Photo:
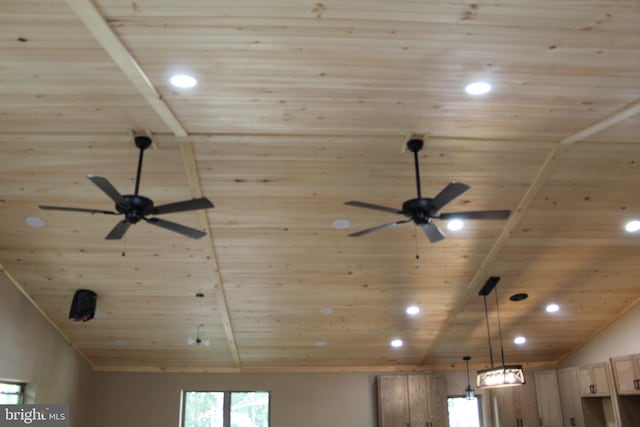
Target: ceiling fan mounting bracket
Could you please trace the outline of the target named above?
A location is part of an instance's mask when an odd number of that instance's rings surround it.
[[[134,137],[135,144],[140,150],[144,150],[151,146],[152,142],[151,138],[147,136],[143,135],[139,135]]]
[[[424,141],[421,139],[415,138],[413,138],[408,141],[407,142],[407,146],[410,151],[414,153],[421,151],[424,145]]]

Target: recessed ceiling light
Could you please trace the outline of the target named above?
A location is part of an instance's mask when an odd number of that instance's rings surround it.
[[[333,223],[333,227],[340,230],[349,228],[351,224],[349,220],[347,219],[336,219]]]
[[[96,311],[94,317],[97,319],[104,319],[108,317],[107,313],[103,311]]]
[[[559,305],[554,303],[550,303],[552,304],[548,304],[545,309],[547,313],[554,313],[559,311]]]
[[[464,88],[467,94],[476,96],[479,95],[483,95],[491,91],[493,87],[489,83],[481,81],[477,81],[469,84]]]
[[[514,339],[514,343],[517,345],[522,345],[526,343],[526,338],[522,336],[519,336]]]
[[[401,339],[393,339],[390,343],[391,347],[395,348],[399,348],[403,346],[404,343],[403,342]]]
[[[320,312],[325,315],[329,315],[333,313],[333,309],[330,307],[324,307],[320,309]]]
[[[410,305],[412,306],[408,306],[405,311],[407,315],[414,316],[420,313],[420,308],[416,305]]]
[[[123,339],[116,339],[114,343],[119,346],[123,346],[127,344],[127,341]]]
[[[317,347],[325,347],[327,344],[327,342],[325,341],[317,341],[313,344]]]
[[[528,298],[528,294],[524,293],[518,293],[511,296],[510,295],[510,300],[515,302],[522,301]]]
[[[640,230],[640,220],[634,220],[627,222],[625,226],[626,231],[632,233],[636,232]]]
[[[34,217],[30,216],[25,219],[26,224],[32,227],[36,228],[40,228],[44,226],[44,221],[38,217]]]
[[[193,88],[198,84],[197,80],[192,76],[184,74],[178,74],[180,75],[175,75],[170,78],[170,83],[175,87],[183,89]]]
[[[464,221],[463,221],[459,219],[453,219],[449,221],[448,220],[447,227],[450,231],[456,231],[461,230],[464,226]]]

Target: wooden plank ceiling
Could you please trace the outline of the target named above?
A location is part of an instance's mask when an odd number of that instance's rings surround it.
[[[624,232],[624,222],[640,218],[640,121],[640,6],[636,0],[391,1],[117,0],[6,0],[0,2],[0,161],[2,286],[19,286],[96,370],[240,371],[407,370],[461,366],[463,355],[471,355],[474,367],[486,366],[489,361],[483,302],[477,293],[489,276],[501,276],[498,293],[507,362],[552,367],[640,299],[640,236]],[[468,221],[465,228],[432,245],[412,223],[356,238],[347,234],[403,217],[344,205],[350,199],[398,208],[416,194],[413,159],[403,146],[411,134],[428,135],[420,159],[423,195],[431,198],[452,180],[472,187],[444,210],[510,209],[509,220]],[[139,192],[159,204],[203,196],[215,202],[211,210],[166,215],[166,219],[207,231],[207,237],[197,241],[142,222],[131,227],[122,240],[104,240],[119,217],[39,210],[38,204],[112,209],[112,203],[85,175],[105,176],[123,194],[132,194],[138,155],[131,132],[151,134],[155,144],[146,152]],[[98,317],[82,325],[67,320],[72,294],[81,287],[98,292]],[[200,81],[194,89],[180,90],[167,84],[170,74],[187,71]],[[493,83],[493,92],[475,99],[463,92],[464,85],[479,78]],[[498,329],[494,293],[488,301],[493,333]],[[561,311],[551,316],[543,309],[548,302],[558,303]],[[189,345],[198,331],[212,345]],[[408,318],[403,309],[417,303],[421,314]],[[29,227],[26,217],[43,219],[44,227]],[[528,338],[522,347],[511,343],[516,334]],[[517,292],[530,296],[520,303],[508,298]],[[334,228],[335,220],[349,220],[348,229]],[[397,337],[406,344],[397,350],[388,344]]]

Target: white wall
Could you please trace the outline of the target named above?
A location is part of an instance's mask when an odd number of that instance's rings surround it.
[[[561,362],[560,367],[567,367],[600,362],[604,362],[608,361],[610,357],[614,357],[640,353],[640,300],[635,305],[606,328],[601,331],[597,334],[588,342],[568,357]]]
[[[58,404],[66,404],[70,405],[71,426],[83,427],[81,420],[85,405],[83,401],[91,373],[90,367],[20,291],[12,283],[3,272],[0,273],[0,379],[27,383],[27,403]]]

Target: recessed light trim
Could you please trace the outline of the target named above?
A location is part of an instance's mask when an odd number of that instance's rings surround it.
[[[401,339],[393,339],[390,343],[391,347],[395,348],[399,348],[403,346],[404,344],[403,340]]]
[[[447,222],[447,228],[451,231],[457,231],[461,230],[464,226],[464,221],[460,219],[453,219]]]
[[[469,84],[465,87],[465,92],[470,95],[475,96],[483,95],[489,93],[492,89],[492,85],[487,82],[481,81],[477,81]]]
[[[324,307],[320,309],[320,313],[324,315],[329,315],[333,313],[334,312],[333,308],[329,307]]]
[[[351,226],[351,222],[347,219],[341,218],[337,219],[333,222],[333,227],[336,229],[341,230],[349,228]]]
[[[525,337],[523,336],[518,336],[514,338],[514,344],[519,345],[524,345],[527,341]]]
[[[406,314],[410,316],[414,316],[420,313],[420,307],[416,305],[409,305],[405,310]]]
[[[170,77],[170,81],[171,85],[177,88],[183,89],[187,89],[195,87],[198,83],[197,79],[191,75],[183,74],[177,74]]]
[[[625,230],[630,233],[634,233],[640,231],[640,220],[632,220],[628,222],[627,222],[625,226]]]
[[[528,298],[528,294],[524,293],[519,293],[512,295],[510,298],[511,301],[513,301],[517,302],[522,301]]]
[[[322,341],[317,341],[314,343],[315,347],[320,347],[318,348],[325,347],[326,347],[327,343],[328,342],[324,341],[320,340]]]
[[[40,218],[32,216],[30,216],[25,218],[25,223],[30,226],[36,228],[40,228],[44,226],[44,221]]]
[[[547,313],[554,313],[558,312],[560,308],[558,304],[552,303],[551,303],[547,305],[545,309]]]

